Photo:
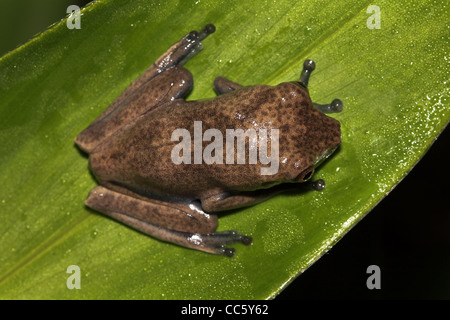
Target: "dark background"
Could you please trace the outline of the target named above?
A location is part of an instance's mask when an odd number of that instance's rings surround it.
[[[68,5],[77,5],[81,8],[91,1],[84,0],[0,0],[0,57],[6,53],[25,43],[39,33],[46,30],[51,25],[66,17],[66,13]]]
[[[449,208],[450,194],[448,184],[450,177],[450,131],[448,127],[433,145],[429,151],[406,178],[377,206],[340,241],[326,254],[298,278],[279,295],[277,299],[327,299],[331,298],[380,299],[450,299],[450,212]],[[0,56],[26,42],[39,32],[44,31],[47,27],[65,17],[67,7],[72,4],[83,6],[90,1],[76,0],[0,0]],[[369,276],[366,272],[368,265],[379,265],[381,272],[381,290],[369,290],[366,285],[366,281]]]
[[[450,190],[448,183],[450,176],[450,128],[447,127],[422,159],[394,190],[384,199],[341,240],[326,254],[308,269],[279,295],[277,299],[344,299],[348,298],[357,299],[450,299]],[[371,275],[365,272],[370,265],[379,265],[381,272],[381,290],[369,290],[366,285],[367,278]]]

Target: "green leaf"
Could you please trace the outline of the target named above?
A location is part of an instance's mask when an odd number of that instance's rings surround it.
[[[106,0],[94,2],[82,11],[80,30],[68,30],[65,20],[0,59],[0,175],[2,183],[0,198],[0,298],[87,299],[92,298],[211,299],[263,299],[273,297],[328,250],[396,185],[423,155],[450,119],[448,103],[448,9],[439,2],[377,1],[381,11],[381,29],[368,29],[366,8],[372,3],[349,0],[336,3],[317,1],[186,1]],[[313,100],[324,103],[338,97],[344,101],[344,112],[334,115],[342,124],[342,145],[338,153],[317,170],[315,177],[325,179],[328,187],[322,192],[310,192],[278,196],[261,204],[220,218],[219,230],[236,229],[255,238],[252,247],[236,245],[237,253],[233,259],[210,255],[154,240],[86,208],[82,203],[96,183],[88,170],[87,159],[73,144],[73,139],[166,49],[188,31],[201,28],[208,23],[216,24],[217,32],[203,41],[204,50],[185,65],[194,75],[195,87],[189,99],[213,97],[212,82],[220,74],[242,84],[271,84],[298,79],[304,58],[314,58],[317,67],[310,81],[310,92]],[[66,285],[69,265],[78,265],[81,271],[81,290],[69,290]]]

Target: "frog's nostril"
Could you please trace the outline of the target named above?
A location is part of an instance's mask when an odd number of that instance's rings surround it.
[[[325,113],[334,113],[341,112],[343,109],[343,102],[339,99],[335,99],[329,104],[322,104],[314,103],[313,101],[313,105],[320,110]]]

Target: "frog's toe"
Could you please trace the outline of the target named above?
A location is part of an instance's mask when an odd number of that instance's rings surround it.
[[[322,179],[318,179],[318,180],[311,182],[311,188],[316,191],[322,191],[325,187],[325,181]]]
[[[216,232],[211,234],[205,235],[204,242],[207,244],[219,244],[223,245],[240,242],[246,245],[250,245],[252,243],[252,239],[251,237],[239,234],[237,231],[231,230],[233,231],[228,231]]]
[[[251,237],[239,234],[237,231],[224,231],[220,232],[216,232],[211,234],[203,235],[199,235],[202,239],[202,245],[209,249],[203,251],[215,254],[224,255],[229,257],[233,257],[235,253],[235,249],[226,247],[226,245],[239,242],[245,245],[250,245],[253,241]]]
[[[215,32],[215,26],[212,24],[208,24],[199,32],[195,30],[191,31],[186,37],[187,40],[190,41],[200,41],[204,39],[209,35]]]
[[[228,257],[234,257],[235,253],[235,249],[233,248],[228,248],[224,247],[223,250],[223,255],[227,256]]]
[[[198,35],[200,41],[207,37],[209,35],[215,32],[216,29],[214,25],[212,24],[208,24],[204,27],[205,28],[201,30]]]
[[[178,64],[182,65],[196,54],[204,48],[201,42],[204,39],[210,34],[215,32],[215,26],[212,24],[207,24],[205,28],[200,31],[192,31],[187,34],[184,38],[179,41],[179,45],[175,44],[175,46],[178,46],[176,50],[172,55],[176,58],[177,57]]]
[[[329,104],[323,104],[313,103],[314,106],[320,110],[325,113],[337,113],[342,111],[343,109],[343,102],[339,99],[335,99]]]
[[[205,28],[200,31],[192,31],[187,34],[182,38],[170,47],[166,52],[155,61],[154,66],[157,70],[158,74],[176,65],[182,65],[191,58],[197,53],[202,50],[202,45],[200,41],[207,37],[211,33],[215,32],[215,26],[211,24],[207,24]]]
[[[307,59],[306,61],[305,59],[303,66],[303,70],[302,70],[299,82],[303,84],[306,87],[308,87],[308,84],[311,73],[315,70],[315,63],[313,60],[309,59]]]

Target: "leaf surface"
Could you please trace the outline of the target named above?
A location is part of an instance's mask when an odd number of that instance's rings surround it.
[[[0,175],[2,183],[0,198],[0,298],[67,299],[142,299],[264,299],[273,297],[328,250],[397,184],[423,155],[450,119],[448,103],[448,9],[439,2],[378,1],[381,12],[381,29],[369,29],[367,7],[372,3],[351,0],[334,3],[315,0],[301,2],[283,1],[185,1],[105,0],[92,3],[82,11],[80,30],[68,30],[65,20],[0,59]],[[194,75],[195,86],[189,100],[215,96],[211,86],[215,77],[221,75],[244,85],[276,83],[298,79],[304,59],[313,58],[317,65],[309,84],[312,100],[324,104],[337,97],[344,101],[344,112],[332,116],[341,122],[343,142],[338,152],[317,170],[314,178],[323,178],[328,185],[324,191],[281,195],[256,206],[220,217],[219,230],[235,229],[254,238],[253,246],[236,245],[237,253],[233,259],[197,252],[154,240],[109,219],[85,207],[83,203],[90,189],[97,185],[87,168],[87,158],[73,145],[73,139],[167,48],[190,30],[202,28],[206,23],[214,23],[218,31],[203,41],[204,50],[185,65]],[[69,265],[79,265],[81,272],[81,290],[69,290],[66,285]]]

